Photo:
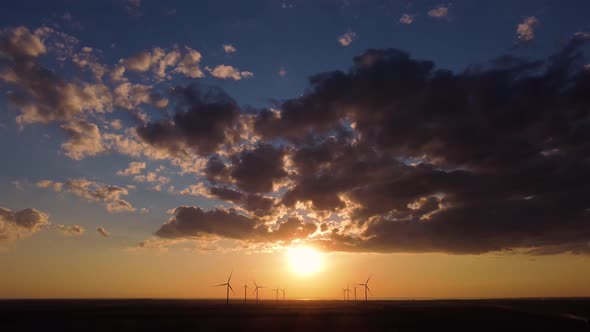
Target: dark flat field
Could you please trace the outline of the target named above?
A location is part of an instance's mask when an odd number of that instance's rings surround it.
[[[345,303],[341,301],[288,301],[284,302],[264,301],[257,305],[250,303],[244,305],[236,300],[228,305],[216,300],[12,300],[0,301],[0,331],[219,331],[417,331],[590,331],[590,300],[582,299],[556,300],[477,300],[387,301],[371,301],[367,303]]]

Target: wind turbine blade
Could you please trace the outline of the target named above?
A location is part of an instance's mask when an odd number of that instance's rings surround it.
[[[253,296],[257,291],[257,288],[255,288],[252,293]]]
[[[218,287],[227,285],[227,283],[223,283],[223,284],[214,285],[213,287]]]
[[[231,279],[233,273],[233,269],[232,272],[230,274],[227,282],[229,283]]]
[[[232,284],[227,283],[229,284],[227,284],[230,289],[235,296],[235,293],[231,285]]]
[[[367,285],[372,276],[372,273],[367,280],[366,283]]]
[[[367,290],[368,290],[370,295],[372,295],[372,293],[369,287],[367,286],[366,285]]]
[[[355,285],[364,286],[366,284],[353,284]]]
[[[258,287],[258,286],[254,280],[254,283],[256,287],[257,289]]]

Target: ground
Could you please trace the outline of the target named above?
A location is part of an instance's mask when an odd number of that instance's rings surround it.
[[[590,331],[590,300],[580,299],[546,300],[488,300],[384,301],[355,302],[331,301],[262,301],[259,305],[252,302],[244,304],[235,299],[227,306],[223,301],[209,300],[62,300],[0,301],[0,331],[156,331],[269,331],[273,330],[288,331],[396,331]]]

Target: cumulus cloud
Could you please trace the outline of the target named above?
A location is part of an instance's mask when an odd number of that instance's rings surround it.
[[[245,191],[254,193],[269,192],[273,191],[273,184],[287,176],[284,166],[283,160],[285,153],[284,149],[275,147],[267,144],[268,145],[257,145],[253,150],[245,150],[231,157],[232,165],[229,171],[232,178],[235,180],[237,187]]]
[[[408,24],[412,24],[414,20],[414,17],[412,15],[408,14],[404,14],[400,17],[399,21],[400,23],[410,25]]]
[[[231,53],[235,53],[237,50],[233,45],[229,44],[225,44],[223,45],[222,45],[224,52],[229,54]]]
[[[58,182],[50,180],[43,180],[36,183],[37,187],[51,189],[57,192],[64,191],[85,199],[90,202],[100,202],[110,213],[125,212],[130,212],[136,210],[130,203],[120,197],[128,195],[128,190],[122,187],[104,184],[82,178],[78,178],[76,179],[70,179],[64,182]]]
[[[337,40],[340,45],[345,47],[350,45],[357,37],[357,34],[354,32],[347,32],[337,38]]]
[[[522,22],[517,25],[516,32],[519,43],[526,43],[532,41],[535,37],[535,27],[538,25],[539,21],[536,17],[532,16],[530,17],[526,17]]]
[[[68,121],[85,112],[91,112],[102,113],[110,111],[110,98],[109,89],[102,84],[75,83],[63,79],[37,62],[36,57],[45,53],[46,49],[39,36],[52,36],[56,34],[51,28],[40,29],[33,36],[28,29],[22,27],[2,30],[0,40],[0,53],[7,64],[0,72],[0,80],[15,89],[8,92],[8,97],[21,113],[17,118],[17,123],[24,125],[32,123],[47,123],[53,121]]]
[[[85,232],[85,228],[79,225],[68,225],[58,224],[54,226],[59,232],[67,236],[80,236],[84,234]]]
[[[203,88],[197,85],[193,85],[186,87],[177,87],[172,91],[178,111],[171,118],[149,123],[144,126],[137,128],[137,134],[142,140],[158,149],[164,150],[175,156],[189,155],[195,152],[199,154],[208,154],[217,150],[222,144],[233,142],[238,139],[240,134],[238,130],[240,109],[236,102],[220,90]]]
[[[94,156],[106,150],[102,141],[100,132],[98,128],[95,124],[84,121],[72,121],[61,126],[68,136],[69,140],[61,145],[66,156],[76,160],[80,160],[87,156]]]
[[[160,238],[225,237],[242,241],[274,242],[277,229],[290,230],[289,218],[301,215],[311,219],[313,226],[297,226],[299,239],[328,250],[362,252],[420,252],[483,253],[495,251],[514,251],[532,254],[563,253],[590,253],[587,197],[590,192],[585,184],[590,180],[590,166],[587,162],[589,136],[587,132],[590,102],[585,93],[590,87],[590,78],[580,48],[588,38],[576,34],[564,48],[544,61],[504,56],[457,73],[437,68],[432,61],[415,59],[401,50],[369,50],[354,58],[350,71],[333,71],[312,76],[307,93],[281,103],[274,109],[253,111],[253,129],[261,141],[233,151],[210,156],[205,169],[206,182],[198,188],[200,193],[238,205],[238,209],[217,209],[206,211],[196,207],[179,207],[156,233]],[[274,179],[289,182],[284,191],[273,191],[268,211],[255,213],[247,205],[248,194],[258,198],[273,186]],[[269,179],[257,180],[264,172]],[[264,165],[255,170],[251,164]],[[313,230],[321,225],[321,233]]]
[[[447,6],[439,6],[439,7],[432,9],[428,11],[428,15],[433,18],[440,19],[446,18],[448,16],[449,12],[449,7]]]
[[[173,68],[178,63],[181,58],[181,52],[176,49],[167,52],[164,48],[156,47],[151,51],[145,51],[138,53],[131,57],[121,60],[122,66],[117,68],[112,74],[111,78],[115,81],[120,81],[124,72],[128,70],[134,72],[144,73],[151,70],[157,79],[162,80],[168,78],[167,71],[168,67]],[[190,56],[190,48],[189,52],[186,56]]]
[[[199,78],[204,77],[204,73],[202,71],[199,66],[202,57],[201,53],[195,50],[185,46],[186,53],[181,59],[177,66],[174,68],[174,72],[182,74],[190,78]]]
[[[6,241],[7,242],[23,239],[41,230],[44,226],[49,225],[49,218],[47,214],[33,208],[28,208],[16,211],[4,207],[0,207],[0,242]]]
[[[177,207],[172,213],[174,215],[156,231],[155,235],[161,238],[170,239],[212,237],[220,237],[253,242],[282,241],[289,242],[298,238],[305,238],[315,232],[318,227],[313,223],[309,223],[297,218],[290,218],[285,221],[274,224],[272,228],[268,227],[257,218],[245,216],[232,209],[217,209],[205,211],[198,207],[188,206]]]
[[[111,235],[111,233],[106,230],[106,229],[102,227],[98,227],[97,230],[98,233],[103,237],[110,237]]]
[[[141,173],[146,167],[146,163],[144,162],[131,162],[125,170],[121,170],[117,172],[118,175],[125,176],[136,175]]]
[[[46,53],[46,48],[42,41],[27,28],[20,26],[22,27],[11,28],[7,28],[0,30],[0,56],[8,58],[14,61],[16,61],[24,57],[30,58],[34,58]]]
[[[206,67],[206,70],[210,72],[212,76],[221,79],[227,79],[240,80],[245,78],[249,78],[254,76],[253,72],[245,71],[241,71],[234,67],[229,65],[225,65],[221,64],[213,68]]]

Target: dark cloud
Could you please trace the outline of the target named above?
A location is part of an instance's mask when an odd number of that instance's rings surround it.
[[[590,207],[586,198],[590,193],[590,96],[590,75],[580,49],[588,35],[577,34],[559,52],[543,61],[504,56],[483,65],[471,66],[460,73],[437,69],[433,62],[413,59],[407,53],[397,50],[369,50],[354,58],[352,70],[321,73],[310,78],[310,88],[303,96],[282,102],[277,110],[263,110],[254,115],[253,128],[262,140],[254,149],[211,158],[204,173],[212,184],[211,195],[247,207],[248,195],[272,191],[274,183],[285,181],[290,187],[276,200],[288,210],[307,202],[312,211],[331,218],[320,223],[321,234],[314,234],[318,226],[287,218],[266,229],[256,218],[241,215],[232,210],[203,211],[198,208],[182,208],[156,233],[163,237],[214,235],[238,239],[274,241],[274,237],[285,239],[304,239],[329,250],[364,252],[430,252],[475,253],[517,250],[533,254],[590,253]]]
[[[238,213],[233,209],[224,209],[218,208],[209,211],[205,211],[198,207],[191,207],[183,206],[175,209],[171,218],[161,226],[155,234],[160,237],[169,239],[184,238],[200,238],[210,236],[215,236],[251,242],[259,242],[280,241],[289,242],[298,238],[304,238],[316,231],[317,227],[314,223],[309,223],[297,218],[291,218],[275,224],[270,228],[255,217],[249,217]]]
[[[268,215],[272,210],[275,204],[275,199],[257,194],[246,193],[226,187],[211,187],[209,190],[211,195],[222,200],[228,201],[240,205],[245,209],[259,216]]]
[[[258,193],[263,192],[269,192],[273,190],[273,184],[284,178],[287,174],[283,167],[283,158],[286,150],[266,144],[261,144],[250,150],[245,150],[231,157],[232,161],[231,175],[239,188],[248,192]]]
[[[243,239],[253,237],[256,233],[258,223],[254,220],[238,213],[233,209],[216,209],[209,211],[205,211],[198,207],[184,207],[179,207],[174,210],[173,217],[163,224],[155,234],[164,238],[197,237],[208,235],[213,235],[235,239]]]
[[[186,87],[176,87],[171,93],[176,102],[176,113],[170,118],[150,123],[136,130],[140,138],[157,148],[166,150],[173,155],[191,154],[193,151],[199,154],[208,154],[216,151],[222,144],[234,142],[240,135],[237,129],[240,109],[236,102],[219,89],[201,87],[197,85],[193,85]]]
[[[25,238],[39,231],[45,226],[49,224],[49,218],[47,214],[33,208],[26,208],[21,210],[15,211],[6,208],[0,207],[0,241],[12,241]]]

